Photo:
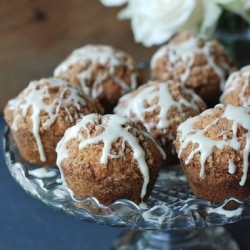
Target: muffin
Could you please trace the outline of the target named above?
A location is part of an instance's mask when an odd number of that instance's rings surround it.
[[[200,115],[189,119],[182,123],[178,128],[177,137],[174,143],[180,159],[182,168],[188,180],[190,187],[197,196],[216,203],[222,202],[229,197],[235,197],[242,200],[250,195],[250,174],[248,170],[250,159],[249,153],[250,149],[250,108],[240,107],[229,105],[225,105],[219,104],[213,109],[206,110]]]
[[[171,79],[181,83],[187,87],[192,89],[199,95],[200,95],[205,102],[210,105],[218,103],[219,97],[224,85],[225,80],[230,72],[234,69],[233,64],[231,60],[220,43],[215,40],[206,40],[200,37],[185,33],[181,33],[176,36],[167,44],[159,48],[157,52],[153,56],[151,62],[151,74],[154,79],[163,80],[167,80]]]
[[[108,46],[102,45],[87,45],[83,47],[75,50],[54,70],[54,76],[68,80],[74,84],[81,87],[84,93],[91,96],[99,101],[105,109],[106,113],[110,113],[117,102],[120,96],[136,88],[141,83],[142,79],[141,73],[136,66],[135,62],[131,56],[124,52]]]
[[[206,105],[199,96],[195,94],[193,90],[186,88],[180,84],[170,80],[168,81],[151,81],[143,85],[136,90],[120,98],[118,105],[115,107],[114,112],[125,117],[138,119],[142,122],[149,132],[153,134],[161,143],[167,155],[167,161],[171,162],[176,159],[172,143],[176,136],[176,132],[178,125],[190,117],[201,113],[205,109]]]
[[[67,128],[75,124],[77,120],[90,113],[97,112],[102,113],[102,108],[98,103],[82,93],[80,89],[63,80],[50,78],[31,82],[16,98],[9,101],[4,110],[4,116],[10,128],[18,148],[21,154],[25,160],[33,164],[48,166],[54,166],[56,163],[56,154],[55,149],[58,142],[62,137]]]
[[[56,149],[57,153],[57,164],[62,174],[62,178],[67,186],[73,191],[75,197],[82,199],[91,196],[95,196],[102,204],[109,204],[118,199],[129,199],[138,204],[148,196],[155,182],[160,167],[165,156],[163,151],[154,139],[146,130],[140,122],[131,121],[123,117],[116,115],[107,115],[103,116],[95,114],[91,114],[86,116],[74,126],[70,128],[66,131],[64,136],[58,144]]]
[[[240,70],[236,72],[232,73],[226,82],[224,90],[222,95],[220,99],[221,103],[226,104],[232,104],[238,106],[250,107],[250,66],[245,66]]]

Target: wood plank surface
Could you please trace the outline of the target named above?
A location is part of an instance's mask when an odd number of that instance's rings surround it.
[[[65,1],[53,0],[1,0],[0,9],[0,110],[2,110],[8,99],[15,97],[31,80],[33,80],[51,76],[54,68],[69,54],[71,50],[89,43],[102,44],[109,44],[126,51],[134,56],[137,61],[148,60],[156,48],[146,48],[134,42],[129,21],[118,21],[116,16],[120,8],[109,8],[105,7],[97,0],[69,0]]]

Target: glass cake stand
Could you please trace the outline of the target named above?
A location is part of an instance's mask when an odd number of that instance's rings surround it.
[[[92,197],[81,200],[74,198],[72,193],[67,187],[63,185],[60,176],[60,171],[56,168],[46,168],[32,165],[24,161],[20,155],[7,128],[4,135],[4,146],[6,163],[12,176],[20,185],[23,189],[34,197],[48,205],[56,209],[72,215],[82,220],[96,223],[125,228],[129,229],[112,246],[113,250],[164,250],[168,249],[197,250],[206,250],[210,249],[217,250],[235,250],[239,249],[236,243],[221,225],[232,223],[243,219],[250,218],[250,198],[240,201],[234,198],[230,198],[222,204],[216,205],[204,200],[198,198],[193,194],[188,186],[186,179],[177,165],[167,169],[162,168],[156,183],[151,195],[146,202],[139,206],[128,200],[123,199],[119,200],[108,206],[101,205],[96,198]],[[223,207],[232,200],[238,202],[239,206],[233,210],[225,210]]]

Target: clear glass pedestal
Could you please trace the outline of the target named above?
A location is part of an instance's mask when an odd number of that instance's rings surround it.
[[[7,129],[3,139],[4,143],[5,157],[7,165],[11,174],[24,190],[37,199],[58,210],[67,213],[85,221],[119,227],[125,228],[129,229],[112,246],[113,250],[186,250],[239,250],[238,246],[222,226],[229,223],[233,223],[243,219],[250,218],[250,198],[240,201],[232,197],[221,204],[211,204],[210,202],[197,198],[190,190],[186,179],[180,170],[179,166],[174,166],[171,168],[162,169],[156,183],[151,195],[145,203],[139,206],[128,200],[119,200],[108,206],[100,204],[96,198],[91,197],[81,200],[75,198],[70,190],[62,184],[59,170],[56,168],[47,168],[31,165],[23,160],[18,151],[10,134]],[[238,203],[238,207],[233,210],[228,210],[224,209],[227,203],[233,200]]]
[[[147,230],[149,231],[127,231],[118,238],[112,246],[112,250],[181,250],[240,250],[237,244],[231,237],[223,227],[210,228],[202,229],[198,230],[170,231],[169,232],[155,231]]]

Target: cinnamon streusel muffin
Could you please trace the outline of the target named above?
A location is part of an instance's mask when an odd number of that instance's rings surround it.
[[[250,160],[250,109],[231,105],[225,105],[219,104],[213,109],[206,110],[202,114],[187,120],[178,127],[177,137],[174,143],[180,159],[182,168],[188,180],[190,186],[194,193],[198,196],[213,202],[223,202],[226,198],[235,197],[239,199],[244,199],[250,195],[250,172],[248,171]]]
[[[91,196],[95,196],[102,204],[109,204],[118,199],[124,198],[139,203],[147,197],[152,189],[154,184],[160,167],[165,156],[163,151],[151,135],[148,133],[140,122],[133,122],[123,117],[116,115],[107,115],[103,116],[95,114],[86,115],[79,123],[67,130],[64,136],[58,144],[56,150],[58,155],[57,160],[58,165],[65,183],[73,192],[75,197],[82,199]]]
[[[16,98],[9,101],[4,110],[4,116],[10,128],[18,148],[24,159],[33,164],[48,166],[52,166],[56,165],[56,155],[55,148],[58,142],[64,134],[65,130],[69,127],[75,124],[77,120],[90,113],[96,112],[102,113],[102,109],[98,103],[81,92],[80,89],[65,81],[60,79],[49,78],[31,82]]]
[[[204,110],[206,106],[202,99],[191,90],[186,88],[180,84],[169,80],[170,81],[152,81],[144,85],[132,92],[120,98],[118,105],[115,107],[114,112],[125,117],[138,119],[142,122],[149,132],[153,134],[161,143],[167,155],[167,161],[172,162],[175,158],[174,148],[172,147],[172,143],[176,136],[176,132],[178,125],[187,119],[200,113]]]
[[[107,113],[111,112],[113,108],[116,104],[120,96],[136,88],[138,85],[142,83],[142,77],[141,73],[136,66],[136,64],[132,57],[126,53],[110,46],[100,45],[87,45],[83,47],[75,50],[54,70],[54,76],[68,80],[74,84],[81,87],[84,93],[91,96],[99,101],[105,109],[106,114]]]
[[[185,86],[194,90],[197,94],[201,96],[204,101],[210,105],[218,103],[219,96],[222,89],[223,89],[225,80],[230,72],[234,69],[232,61],[226,53],[222,45],[217,40],[208,40],[186,33],[181,33],[177,35],[164,46],[160,47],[157,52],[153,56],[151,62],[151,71],[153,79],[163,80],[167,80],[171,79],[181,83]]]
[[[241,106],[250,107],[250,66],[246,66],[242,68],[242,69],[231,74],[226,83],[225,86],[223,93],[220,99],[221,103],[228,104],[232,104],[237,106]]]

